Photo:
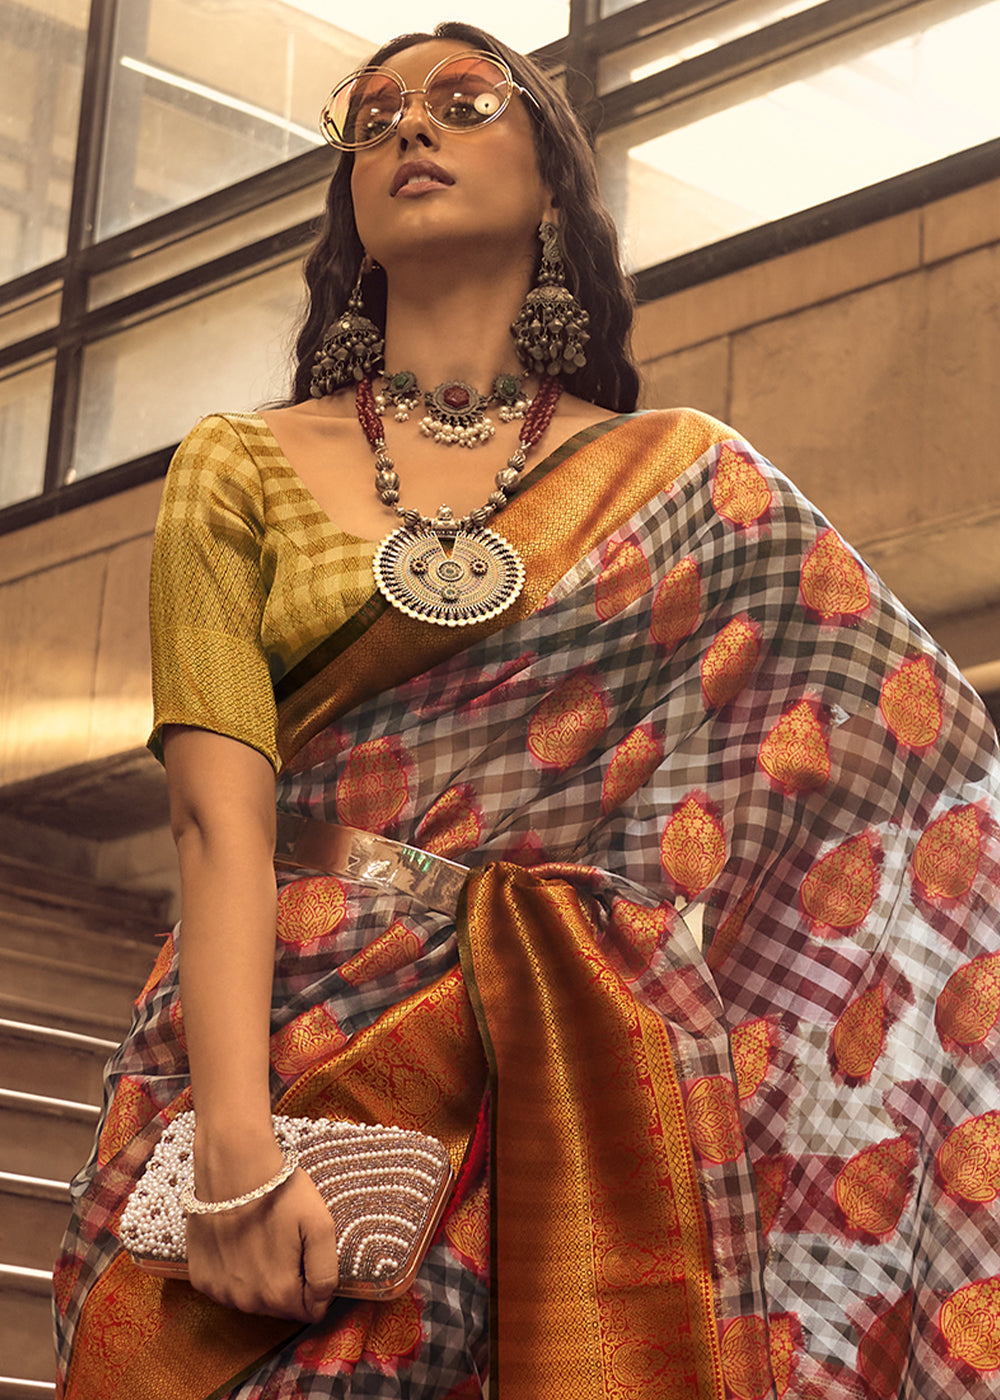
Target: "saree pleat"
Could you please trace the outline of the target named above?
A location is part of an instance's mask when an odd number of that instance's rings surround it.
[[[724,1395],[707,1236],[699,1199],[694,1158],[666,1024],[631,988],[629,972],[601,949],[597,921],[587,909],[587,873],[527,871],[515,866],[490,865],[472,878],[458,923],[463,965],[492,1069],[494,1177],[493,1198],[495,1291],[492,1319],[492,1360],[506,1400],[542,1394],[561,1400],[641,1385],[663,1394],[721,1400]]]
[[[724,1400],[988,1400],[1000,1371],[1000,938],[997,909],[999,764],[991,724],[950,663],[819,514],[749,446],[710,420],[686,412],[625,420],[558,461],[504,514],[530,571],[524,604],[490,632],[428,639],[393,613],[349,630],[282,701],[281,809],[366,828],[472,866],[458,922],[335,877],[301,879],[280,890],[272,1034],[273,1100],[290,1110],[375,1117],[440,1131],[462,1172],[460,1192],[413,1289],[398,1306],[337,1304],[326,1321],[271,1353],[264,1323],[257,1369],[232,1361],[225,1400],[480,1396],[488,1359],[491,1400]],[[173,939],[139,1002],[133,1031],[111,1066],[97,1152],[74,1186],[79,1205],[58,1274],[59,1326],[74,1400],[106,1400],[86,1377],[145,1316],[146,1355],[174,1333],[166,1308],[114,1312],[125,1276],[113,1232],[125,1191],[164,1121],[189,1100]],[[491,1137],[487,1183],[481,1109],[488,1079]]]

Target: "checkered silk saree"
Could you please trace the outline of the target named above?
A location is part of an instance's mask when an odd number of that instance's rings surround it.
[[[189,1098],[172,939],[138,1003],[133,1032],[109,1068],[108,1100],[93,1160],[76,1181],[77,1212],[57,1274],[57,1308],[71,1400],[173,1397],[279,1400],[344,1396],[477,1397],[488,1366],[493,1400],[891,1400],[987,1400],[1000,1383],[1000,1161],[997,755],[990,722],[947,660],[793,487],[723,426],[685,412],[622,421],[540,475],[505,515],[505,532],[526,555],[529,585],[511,615],[469,637],[438,635],[376,605],[281,696],[282,808],[383,833],[472,866],[456,921],[333,877],[298,879],[280,892],[272,1037],[273,1094],[280,1111],[387,1119],[441,1135],[460,1171],[457,1194],[412,1292],[391,1304],[336,1303],[323,1323],[305,1330],[220,1309],[182,1285],[138,1276],[117,1249],[113,1223],[150,1142]]]

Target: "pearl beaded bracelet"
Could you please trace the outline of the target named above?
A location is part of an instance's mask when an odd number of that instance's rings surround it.
[[[289,1149],[283,1149],[284,1162],[282,1168],[271,1178],[256,1188],[244,1194],[225,1200],[208,1202],[200,1200],[195,1196],[192,1183],[184,1183],[179,1194],[180,1205],[186,1215],[208,1215],[228,1212],[261,1199],[277,1190],[292,1174],[296,1168],[297,1162],[295,1154]]]

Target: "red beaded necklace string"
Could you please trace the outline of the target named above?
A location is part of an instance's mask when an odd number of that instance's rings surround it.
[[[375,455],[377,492],[383,503],[395,509],[408,527],[421,525],[433,529],[437,523],[453,529],[470,529],[484,526],[489,519],[504,508],[516,485],[529,453],[539,441],[552,420],[562,391],[562,384],[558,377],[546,376],[524,418],[518,447],[495,477],[495,489],[486,502],[460,521],[455,521],[444,506],[435,519],[399,506],[399,479],[393,459],[387,453],[382,422],[377,411],[371,377],[366,377],[359,381],[356,393],[356,409],[360,426]]]

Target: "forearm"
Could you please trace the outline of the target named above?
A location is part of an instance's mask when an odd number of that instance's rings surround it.
[[[274,774],[267,760],[254,750],[225,737],[197,730],[173,729],[164,734],[164,748],[171,799],[171,818],[181,869],[180,985],[183,1016],[197,1119],[196,1187],[213,1199],[225,1199],[255,1187],[272,1175],[281,1159],[271,1128],[268,1046],[276,919],[276,894],[272,860],[274,845]]]
[[[246,840],[228,833],[203,833],[196,829],[180,834],[178,847],[182,876],[182,919],[180,943],[181,996],[195,1105],[203,1127],[228,1135],[236,1128],[269,1126],[268,1039],[276,917],[276,895],[270,848],[262,838],[255,849],[246,849]]]

